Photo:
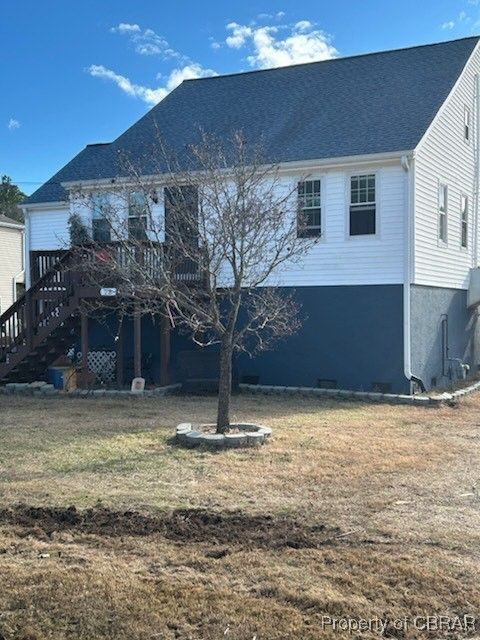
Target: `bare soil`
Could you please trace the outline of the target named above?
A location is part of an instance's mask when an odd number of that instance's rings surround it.
[[[240,512],[218,512],[201,509],[180,509],[157,516],[150,516],[134,511],[114,511],[105,507],[91,508],[80,511],[73,506],[67,508],[55,507],[34,507],[23,504],[19,504],[8,508],[0,509],[0,524],[8,524],[18,527],[19,535],[34,536],[40,539],[50,538],[56,533],[66,531],[91,534],[109,537],[116,536],[147,536],[153,534],[159,534],[166,539],[184,543],[208,542],[214,545],[224,544],[240,545],[242,549],[262,548],[266,549],[289,548],[317,548],[339,535],[339,529],[327,530],[324,524],[311,524],[307,521],[284,516],[260,515],[251,515]]]

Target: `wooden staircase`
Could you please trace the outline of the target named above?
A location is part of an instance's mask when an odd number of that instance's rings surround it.
[[[100,245],[85,245],[68,250],[30,251],[32,285],[0,318],[0,384],[8,382],[28,382],[45,379],[47,367],[77,341],[81,301],[87,299],[101,299],[104,290],[118,286],[107,273],[103,285],[101,277],[92,278],[91,263],[104,263],[106,259],[116,261],[124,267],[131,261],[148,269],[151,277],[162,276],[161,263],[166,247],[160,243],[132,243],[131,248],[123,242],[111,242]],[[175,266],[177,278],[189,286],[204,286],[205,275],[190,258],[179,260]],[[164,329],[164,335],[169,337],[169,330]],[[163,350],[166,354],[169,347]]]
[[[47,367],[74,343],[79,314],[80,272],[74,268],[72,251],[68,251],[41,277],[4,313],[0,317],[0,379],[1,383],[12,382],[28,382],[45,379]]]

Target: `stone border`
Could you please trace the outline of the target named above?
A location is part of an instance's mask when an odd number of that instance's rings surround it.
[[[465,396],[480,390],[480,380],[462,389],[450,393],[446,392],[440,394],[422,395],[387,394],[372,392],[353,391],[340,389],[328,389],[305,387],[287,387],[268,385],[254,385],[241,383],[239,386],[240,392],[252,394],[315,397],[350,400],[356,400],[394,404],[403,404],[421,406],[436,406],[455,403]]]
[[[202,446],[212,450],[228,448],[234,448],[257,447],[264,443],[271,437],[272,429],[266,426],[246,423],[234,423],[230,426],[238,428],[243,433],[230,433],[222,434],[202,432],[202,428],[211,427],[215,425],[199,425],[197,429],[192,429],[192,423],[180,423],[176,428],[176,435],[175,439],[177,443],[188,448],[194,448]]]
[[[67,392],[62,390],[56,389],[53,385],[40,381],[30,383],[8,383],[4,386],[0,386],[0,394],[11,395],[45,397],[92,398],[109,397],[107,398],[120,397],[133,397],[140,398],[145,397],[173,395],[179,391],[182,385],[180,383],[146,390],[140,393],[137,392],[133,393],[129,390],[101,389],[75,389]]]
[[[326,389],[306,387],[288,387],[268,385],[253,385],[241,383],[239,389],[241,393],[268,395],[277,395],[340,399],[424,406],[435,406],[455,403],[464,397],[480,390],[480,380],[470,385],[452,392],[445,392],[440,394],[420,395],[387,394],[336,389]],[[141,393],[133,393],[129,390],[101,389],[88,390],[84,389],[76,389],[68,392],[57,389],[52,385],[41,381],[30,383],[8,383],[0,387],[0,395],[13,395],[43,397],[59,396],[73,398],[77,397],[86,398],[111,397],[145,397],[174,395],[180,391],[182,387],[181,383],[178,383],[152,389],[148,389]]]

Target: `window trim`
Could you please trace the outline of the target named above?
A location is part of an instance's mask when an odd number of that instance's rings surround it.
[[[438,246],[443,247],[448,247],[448,240],[449,232],[448,234],[449,212],[449,189],[447,181],[439,178],[437,186],[437,205],[436,209],[437,223],[437,242]],[[445,213],[442,215],[445,215],[445,238],[441,238],[440,233],[440,190],[443,186],[446,190],[445,195]]]
[[[345,200],[345,208],[346,212],[345,219],[345,238],[349,241],[355,242],[378,241],[381,237],[381,171],[376,168],[367,168],[359,167],[346,173]],[[357,176],[375,176],[375,234],[368,234],[350,235],[350,218],[351,196],[351,179]]]
[[[463,138],[466,144],[470,144],[472,129],[471,123],[472,123],[471,113],[471,109],[468,105],[464,105],[463,122]]]
[[[468,195],[462,192],[460,195],[460,247],[462,251],[469,251],[469,228],[470,208],[470,204]],[[466,206],[466,214],[465,218],[466,232],[466,245],[463,244],[463,227],[464,223],[463,214],[464,214],[463,207],[463,200],[465,200]]]
[[[299,200],[298,187],[300,183],[319,181],[320,183],[320,233],[317,235],[307,235],[303,236],[298,234],[298,222],[297,225],[297,238],[298,240],[315,238],[317,243],[324,241],[326,237],[326,227],[325,204],[324,198],[325,190],[325,184],[324,175],[318,174],[313,175],[309,175],[306,177],[298,177],[295,182],[295,204],[296,218],[298,221],[298,216],[300,212],[299,207]],[[319,207],[309,207],[312,209],[316,209]]]

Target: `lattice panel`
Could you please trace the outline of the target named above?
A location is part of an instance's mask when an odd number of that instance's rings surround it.
[[[95,373],[99,381],[105,383],[114,382],[116,375],[116,352],[114,351],[96,350],[98,351],[89,351],[87,356],[88,368]],[[80,351],[76,353],[76,361],[81,362],[82,354]]]

